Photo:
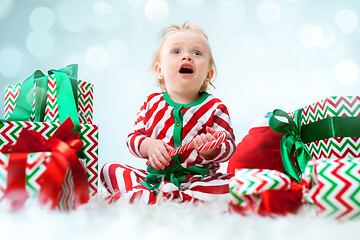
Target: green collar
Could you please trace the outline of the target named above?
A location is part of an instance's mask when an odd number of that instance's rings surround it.
[[[164,100],[168,103],[171,107],[180,106],[183,108],[193,107],[194,106],[198,105],[202,103],[206,100],[209,95],[207,92],[200,92],[201,95],[199,99],[191,103],[185,104],[180,104],[175,102],[169,97],[168,92],[165,92],[163,95]]]

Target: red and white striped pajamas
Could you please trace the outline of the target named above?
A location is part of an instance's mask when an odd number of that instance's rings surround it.
[[[203,201],[212,201],[219,198],[229,198],[229,179],[233,176],[230,174],[224,174],[215,172],[220,168],[220,163],[228,161],[235,150],[235,138],[233,132],[229,115],[226,106],[218,99],[212,95],[205,92],[201,95],[200,99],[190,104],[178,104],[172,101],[166,92],[164,93],[156,93],[149,96],[141,108],[132,131],[129,135],[127,141],[127,145],[131,153],[136,156],[142,158],[139,151],[139,147],[142,141],[146,138],[160,139],[175,148],[192,141],[195,136],[206,132],[206,126],[211,127],[216,131],[227,131],[227,138],[219,147],[218,154],[212,159],[204,159],[195,149],[189,150],[174,157],[172,163],[174,165],[178,164],[181,169],[196,168],[205,169],[212,169],[203,175],[198,174],[186,175],[184,179],[178,186],[171,181],[162,181],[160,190],[153,192],[143,185],[145,178],[149,174],[147,171],[136,169],[118,162],[111,162],[104,165],[100,174],[101,181],[107,190],[114,195],[129,199],[131,201],[138,199],[146,203],[156,203],[156,198],[153,193],[161,194],[162,197],[182,201],[200,200]]]

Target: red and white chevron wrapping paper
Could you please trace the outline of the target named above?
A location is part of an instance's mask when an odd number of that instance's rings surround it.
[[[92,124],[93,118],[93,84],[89,83],[82,80],[78,80],[78,111],[80,123],[86,124],[84,123]],[[56,79],[54,75],[49,75],[48,80],[48,85],[46,106],[45,113],[44,121],[48,121],[55,122],[59,121],[56,90]],[[21,87],[21,83],[20,83],[5,87],[4,117],[6,119],[9,117],[13,111],[16,104],[16,100],[18,96]]]
[[[289,190],[291,185],[291,181],[289,177],[285,174],[275,170],[261,169],[251,169],[243,168],[236,171],[235,176],[229,181],[230,192],[232,196],[233,200],[233,204],[238,205],[245,207],[250,203],[256,202],[259,198],[259,194],[265,191],[270,190]]]
[[[302,202],[309,207],[315,209],[316,215],[320,217],[328,217],[340,220],[360,219],[360,158],[344,158],[340,159],[324,159],[310,160],[303,175],[302,187],[303,191],[303,198]],[[233,204],[244,207],[250,207],[259,206],[262,200],[260,194],[265,191],[270,190],[287,190],[292,189],[292,184],[288,176],[276,170],[254,169],[240,169],[230,181],[229,185]]]
[[[302,125],[321,120],[322,119],[330,117],[360,117],[360,96],[333,96],[335,97],[330,97],[307,106],[302,109]],[[335,137],[306,144],[313,158],[317,159],[326,158],[337,159],[335,158],[356,157],[360,157],[360,137]]]
[[[14,84],[5,88],[5,93],[4,112],[4,119],[5,119],[9,118],[14,109],[16,102],[16,100],[20,91],[21,85],[21,83],[17,83],[19,84]]]
[[[39,181],[41,177],[45,171],[49,162],[51,156],[51,152],[39,152],[35,153],[29,153],[27,157],[26,174],[26,183],[25,187],[30,199],[36,199],[40,190],[40,185]],[[62,210],[68,210],[73,209],[74,191],[74,185],[72,177],[71,172],[68,167],[59,195],[57,209]],[[5,192],[6,188],[7,170],[9,155],[0,153],[0,199],[2,198]],[[26,204],[31,205],[31,201],[27,201]]]
[[[94,195],[97,193],[98,185],[98,129],[97,125],[89,124],[80,124],[80,138],[84,144],[83,150],[84,154],[84,159],[82,159],[86,167],[86,171],[88,179],[89,187],[89,191],[90,195]],[[0,122],[0,149],[4,146],[8,144],[14,144],[16,141],[23,127],[31,130],[35,130],[41,134],[45,139],[47,139],[52,136],[53,132],[60,126],[60,123],[50,122],[36,122],[15,121],[11,121],[7,122]]]
[[[315,206],[316,212],[319,216],[330,217],[341,220],[352,219],[360,219],[360,158],[344,158],[332,160],[326,159],[311,160],[308,164],[303,179],[312,187],[303,195],[306,202]]]

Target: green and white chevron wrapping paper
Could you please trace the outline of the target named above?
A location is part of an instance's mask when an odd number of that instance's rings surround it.
[[[307,166],[303,175],[303,203],[309,207],[315,209],[316,215],[320,217],[328,217],[340,220],[360,219],[360,158],[343,158],[341,159],[314,159],[308,162]],[[232,203],[243,207],[260,205],[261,199],[259,194],[267,190],[287,190],[291,189],[291,182],[288,176],[278,171],[273,170],[255,169],[240,169],[230,181],[229,185],[232,198]]]
[[[229,181],[230,192],[232,196],[232,202],[233,204],[245,207],[251,202],[256,202],[259,198],[259,194],[267,190],[286,190],[290,189],[291,181],[289,177],[285,174],[278,171],[265,169],[250,169],[244,168],[236,171],[235,176]]]
[[[8,119],[10,116],[14,109],[16,104],[16,100],[20,91],[21,85],[21,83],[17,83],[19,84],[14,84],[9,86],[5,88],[5,93],[4,112],[4,119]]]
[[[33,200],[37,198],[40,188],[39,180],[42,175],[45,171],[49,162],[51,156],[51,152],[39,152],[35,153],[29,153],[27,157],[26,174],[26,190],[29,195],[29,198]],[[74,186],[71,174],[69,168],[66,173],[65,178],[61,190],[59,194],[59,200],[57,208],[61,210],[68,210],[73,208],[74,192]],[[2,198],[6,189],[7,170],[9,155],[0,153],[0,199]],[[27,200],[26,205],[31,206],[32,201]]]
[[[80,123],[86,124],[84,123],[92,124],[93,118],[93,84],[86,82],[82,80],[78,80],[78,112]],[[48,85],[46,105],[45,112],[44,120],[52,122],[58,122],[59,118],[57,101],[56,88],[56,79],[54,75],[49,75],[48,80]],[[18,96],[21,87],[21,83],[20,83],[5,87],[4,117],[6,119],[8,119],[13,111],[16,104],[16,100]]]
[[[90,195],[96,195],[98,188],[98,129],[97,125],[89,124],[80,124],[80,138],[84,144],[83,150],[84,154],[84,159],[82,159],[86,168],[86,170],[89,186],[89,191]],[[31,130],[35,130],[41,134],[45,139],[47,139],[52,136],[53,132],[60,126],[60,123],[50,122],[38,122],[16,121],[10,121],[6,122],[0,122],[0,149],[5,145],[15,143],[23,127]]]
[[[344,158],[335,160],[323,159],[311,160],[308,164],[303,178],[312,187],[304,194],[304,198],[307,203],[314,205],[316,212],[319,216],[329,217],[341,220],[352,219],[360,219],[360,158]]]
[[[360,117],[360,96],[333,96],[307,106],[302,109],[302,117],[301,121],[303,125],[330,117]],[[335,158],[356,157],[360,157],[360,138],[356,137],[337,137],[333,138],[317,141],[306,144],[312,157],[316,159],[326,158],[337,159]]]

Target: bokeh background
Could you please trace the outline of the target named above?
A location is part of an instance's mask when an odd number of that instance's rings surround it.
[[[73,63],[79,64],[79,78],[95,84],[94,103],[94,122],[100,126],[99,164],[100,168],[106,161],[120,161],[138,167],[145,167],[144,161],[134,157],[127,151],[125,140],[135,120],[138,111],[146,96],[155,91],[159,91],[150,68],[152,54],[160,44],[159,33],[162,28],[170,24],[182,24],[186,19],[204,28],[208,35],[218,71],[215,83],[216,88],[210,91],[225,102],[229,109],[238,143],[242,139],[257,118],[276,108],[291,111],[327,97],[337,95],[358,95],[360,88],[359,71],[360,61],[359,26],[360,2],[355,0],[188,0],[38,0],[0,0],[0,89],[8,85],[21,82],[38,69],[44,72],[50,69],[58,69]],[[4,91],[0,91],[0,99],[4,98]],[[1,99],[0,109],[4,109]]]

